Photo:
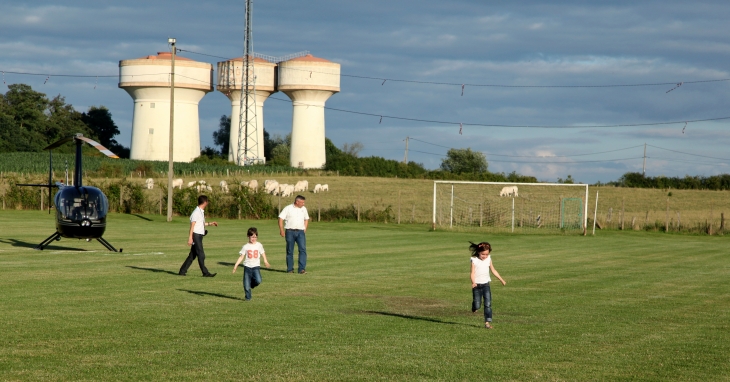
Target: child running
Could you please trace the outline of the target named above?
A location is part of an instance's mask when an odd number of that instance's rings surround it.
[[[470,275],[471,279],[473,296],[472,313],[478,312],[483,298],[484,302],[484,307],[485,329],[493,329],[491,323],[492,319],[491,298],[490,281],[491,283],[490,270],[500,280],[503,285],[507,284],[494,267],[490,257],[491,245],[487,242],[482,242],[478,244],[472,242],[469,248],[472,252],[471,265],[471,271]]]
[[[234,266],[232,273],[235,273],[238,266],[243,262],[244,267],[243,284],[246,302],[252,299],[252,289],[261,284],[262,280],[260,272],[260,256],[263,257],[265,266],[270,267],[269,263],[267,260],[263,246],[257,240],[258,233],[257,228],[252,227],[247,230],[248,243],[243,246],[240,252],[240,256]]]

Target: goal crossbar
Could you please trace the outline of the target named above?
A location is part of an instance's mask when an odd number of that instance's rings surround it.
[[[576,184],[554,183],[526,183],[504,182],[499,182],[455,181],[445,181],[438,180],[434,181],[433,194],[433,206],[432,229],[435,230],[437,218],[436,214],[437,208],[437,184],[453,184],[492,185],[529,186],[549,186],[572,187],[581,187],[585,188],[585,194],[583,210],[583,236],[587,234],[588,199],[588,184]]]

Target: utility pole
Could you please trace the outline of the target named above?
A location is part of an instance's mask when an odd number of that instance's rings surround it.
[[[172,184],[173,174],[173,164],[174,120],[174,110],[175,68],[176,46],[176,38],[168,38],[168,42],[171,46],[172,51],[171,64],[170,89],[170,115],[169,138],[169,152],[168,175],[168,187],[167,210],[167,221],[172,222],[173,188]]]
[[[405,149],[404,162],[407,166],[408,162],[408,153],[409,137],[407,136],[405,140]]]
[[[643,168],[642,172],[643,176],[645,176],[646,160],[646,142],[644,145]]]

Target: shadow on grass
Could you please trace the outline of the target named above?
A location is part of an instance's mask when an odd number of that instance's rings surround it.
[[[222,294],[215,293],[202,291],[198,291],[181,289],[176,290],[181,291],[193,294],[200,296],[209,296],[222,298],[234,300],[245,301],[244,299],[237,297],[230,296]]]
[[[178,273],[176,272],[166,270],[155,268],[148,268],[133,266],[126,266],[127,268],[131,268],[131,269],[148,271],[158,273],[166,273],[172,275],[178,276]]]
[[[147,221],[154,221],[151,219],[138,214],[131,214],[131,215]]]
[[[0,239],[0,243],[9,244],[15,247],[31,248],[35,248],[39,243],[32,243],[18,240],[14,239]],[[49,245],[44,248],[44,250],[55,250],[76,251],[85,252],[89,250],[80,248],[76,248],[62,247],[54,245]]]
[[[474,325],[467,324],[458,322],[446,321],[434,318],[424,317],[402,314],[389,312],[379,311],[362,311],[363,313],[370,314],[374,314],[407,319],[412,320],[424,321],[443,324],[452,325],[461,325],[465,326],[474,327]]]
[[[262,271],[272,272],[287,273],[287,271],[278,269],[268,268],[263,267],[259,269]],[[227,262],[218,262],[217,264],[224,266],[227,266],[231,267],[235,266],[235,263]]]

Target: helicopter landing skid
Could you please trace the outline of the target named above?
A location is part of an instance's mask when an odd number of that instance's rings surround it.
[[[98,241],[103,245],[109,250],[115,252],[121,252],[124,250],[120,248],[118,251],[116,248],[115,248],[108,242],[102,237],[100,237],[96,239]]]
[[[60,240],[61,235],[57,232],[54,233],[54,234],[50,236],[42,242],[32,249],[37,250],[42,250],[53,241],[56,240]]]

